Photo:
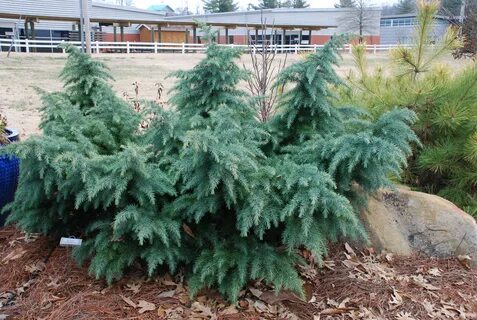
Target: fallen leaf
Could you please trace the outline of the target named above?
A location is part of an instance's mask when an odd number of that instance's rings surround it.
[[[365,249],[367,253],[367,254],[371,256],[371,255],[375,255],[375,251],[374,248],[370,247],[365,247]]]
[[[423,300],[425,301],[421,303],[424,308],[429,315],[433,314],[435,307],[435,305],[426,299],[427,300]]]
[[[391,253],[386,253],[385,256],[386,261],[390,263],[393,261],[393,254]]]
[[[238,313],[238,311],[235,306],[231,305],[220,312],[221,315],[230,315]]]
[[[336,265],[334,261],[328,260],[323,262],[323,267],[327,268],[328,269],[333,271],[335,270],[334,268]]]
[[[214,314],[212,312],[210,307],[204,305],[197,301],[193,303],[191,307],[192,310],[198,313],[200,313],[201,316],[205,317],[210,318],[214,317]]]
[[[7,263],[10,261],[18,259],[22,257],[26,252],[26,250],[21,249],[23,248],[18,247],[12,251],[6,256],[2,259],[2,263],[6,264]]]
[[[268,310],[267,305],[263,302],[259,300],[256,300],[253,305],[257,312],[261,313],[269,311]]]
[[[47,288],[48,287],[58,288],[61,284],[60,285],[59,280],[58,278],[54,278],[50,277],[50,282],[47,284]]]
[[[155,304],[148,302],[144,300],[139,300],[139,302],[137,306],[139,308],[138,312],[141,314],[146,312],[149,311],[154,311],[156,308]]]
[[[320,315],[336,315],[345,313],[349,313],[350,311],[357,310],[356,308],[348,307],[344,308],[329,308],[324,310],[320,312]]]
[[[260,297],[263,293],[262,291],[254,288],[249,288],[249,290],[252,294],[253,295],[257,298],[261,298]]]
[[[440,288],[433,285],[429,283],[428,282],[422,275],[417,275],[419,276],[412,276],[412,280],[413,279],[415,284],[427,290],[434,291],[440,290]]]
[[[271,305],[278,303],[278,302],[287,301],[293,302],[304,303],[304,301],[298,297],[295,293],[292,292],[287,290],[282,290],[277,296],[274,292],[270,291],[263,292],[263,293],[260,297],[261,300]]]
[[[345,308],[347,303],[351,300],[350,299],[349,297],[347,298],[345,298],[338,306],[338,308]]]
[[[417,319],[413,318],[411,314],[407,312],[401,311],[403,312],[398,313],[398,315],[396,317],[397,320],[415,320]]]
[[[326,302],[328,306],[334,307],[338,307],[339,305],[339,303],[333,299],[329,298],[328,298]]]
[[[346,250],[348,253],[349,254],[353,256],[356,256],[356,253],[355,252],[350,245],[346,242],[344,245]]]
[[[179,300],[181,304],[185,305],[189,303],[190,299],[189,300],[189,295],[187,294],[180,294],[178,300]]]
[[[393,288],[393,292],[391,296],[391,301],[390,299],[389,304],[393,305],[394,306],[390,309],[394,309],[399,306],[402,305],[403,301],[403,299],[400,294],[399,294],[395,288]]]
[[[358,262],[350,260],[343,260],[342,263],[347,267],[353,269],[362,264],[361,262]]]
[[[158,296],[161,298],[169,298],[174,296],[176,292],[175,288],[174,290],[167,291],[161,292]]]
[[[127,287],[129,288],[125,289],[131,291],[134,293],[139,293],[141,285],[140,283],[133,283],[129,284],[128,282]]]
[[[160,317],[165,318],[166,314],[165,308],[164,310],[162,307],[159,307],[157,310],[157,315]]]
[[[25,271],[26,271],[33,274],[43,271],[45,269],[46,265],[43,261],[37,261],[37,262],[30,265],[25,266]]]
[[[134,308],[137,308],[137,305],[129,298],[122,295],[118,295],[122,298],[122,300],[125,302],[130,306]]]
[[[458,255],[457,260],[458,258],[459,263],[463,266],[468,270],[470,270],[470,265],[471,257],[468,255]]]
[[[429,269],[427,273],[430,275],[437,277],[441,277],[442,275],[440,269],[436,267]]]
[[[238,305],[241,309],[247,309],[249,306],[249,302],[247,300],[243,299],[241,300],[239,300]]]

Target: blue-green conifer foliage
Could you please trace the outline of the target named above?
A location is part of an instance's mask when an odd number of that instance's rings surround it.
[[[43,94],[41,134],[11,146],[7,149],[21,158],[20,183],[8,220],[28,232],[39,232],[55,236],[73,235],[84,239],[83,245],[73,253],[79,263],[88,263],[91,274],[111,282],[120,278],[132,267],[141,264],[153,275],[160,267],[175,271],[179,267],[185,269],[192,296],[205,287],[215,288],[231,301],[235,301],[241,289],[251,280],[260,279],[278,291],[288,288],[302,294],[302,281],[295,267],[301,262],[299,249],[307,248],[320,261],[327,251],[327,243],[346,237],[364,240],[365,235],[357,217],[360,202],[357,190],[364,190],[366,194],[391,184],[387,176],[399,174],[416,138],[410,127],[416,115],[404,109],[387,112],[375,119],[362,110],[348,106],[339,108],[332,106],[333,93],[329,89],[340,81],[333,68],[339,60],[338,51],[341,44],[338,39],[330,42],[321,50],[290,66],[280,74],[277,84],[287,89],[280,99],[277,115],[266,124],[258,122],[253,106],[253,99],[239,85],[250,75],[235,63],[241,53],[235,49],[222,47],[210,42],[204,59],[191,70],[175,72],[177,83],[172,91],[171,106],[168,110],[152,105],[146,111],[155,116],[146,130],[138,129],[145,115],[137,112],[115,94],[108,82],[110,76],[106,66],[71,47],[66,47],[69,57],[61,76],[65,84],[63,92]]]

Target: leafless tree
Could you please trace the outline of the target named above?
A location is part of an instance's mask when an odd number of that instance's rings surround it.
[[[343,31],[357,34],[359,37],[359,41],[361,44],[364,40],[364,35],[367,33],[372,33],[374,30],[376,21],[378,21],[379,12],[375,10],[373,6],[368,3],[367,0],[356,0],[354,7],[349,8],[349,12],[345,13],[340,19],[339,17],[339,23],[342,27]]]
[[[274,85],[278,74],[285,68],[287,60],[286,52],[283,57],[279,57],[277,48],[274,44],[274,39],[276,39],[275,29],[273,24],[269,29],[266,22],[262,16],[259,34],[261,37],[261,42],[257,39],[249,44],[250,48],[250,54],[252,67],[251,72],[251,76],[248,81],[248,88],[251,93],[256,99],[256,105],[258,117],[260,121],[265,122],[275,113],[275,105],[278,97],[283,91],[283,87],[278,87]],[[270,30],[270,38],[267,37],[267,30]]]
[[[462,51],[465,55],[477,57],[477,3],[474,1],[464,0],[462,6],[461,12],[462,20],[462,32],[465,38],[465,45]]]
[[[111,4],[113,4],[121,6],[134,6],[134,0],[99,0],[99,1]]]

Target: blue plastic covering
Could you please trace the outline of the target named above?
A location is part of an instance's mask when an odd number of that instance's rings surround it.
[[[18,158],[2,155],[4,156],[0,156],[0,212],[7,203],[13,201],[18,182],[19,170],[19,166],[20,162]],[[18,132],[12,129],[7,130],[8,135],[8,139],[13,142],[18,140],[19,136]],[[6,214],[0,215],[0,227],[4,225],[4,222],[6,218]]]

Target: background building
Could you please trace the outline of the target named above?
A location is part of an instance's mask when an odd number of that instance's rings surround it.
[[[350,26],[349,22],[356,14],[355,9],[345,8],[268,9],[264,10],[182,16],[176,16],[168,5],[154,5],[148,10],[112,5],[88,0],[88,9],[90,17],[92,41],[126,42],[200,43],[202,35],[197,26],[198,21],[207,23],[217,32],[219,43],[240,44],[249,44],[260,43],[265,40],[278,45],[311,44],[323,44],[335,34],[349,33],[357,34],[358,26]],[[79,40],[80,16],[79,0],[10,0],[0,2],[0,38],[48,40]],[[394,44],[411,42],[417,20],[414,15],[381,16],[381,9],[374,8],[367,10],[363,37],[367,44]],[[445,17],[437,16],[433,35],[436,39],[442,36],[449,23]],[[261,31],[262,23],[266,23],[268,28],[263,36]],[[48,51],[56,50],[48,47]]]
[[[381,19],[380,28],[381,44],[409,44],[413,42],[416,27],[418,23],[415,14],[406,14],[404,15],[390,15],[382,16]],[[452,23],[452,20],[447,17],[441,16],[435,16],[434,23],[430,36],[435,40],[437,40],[441,38],[447,29]]]

